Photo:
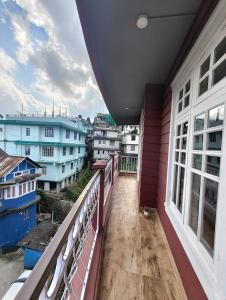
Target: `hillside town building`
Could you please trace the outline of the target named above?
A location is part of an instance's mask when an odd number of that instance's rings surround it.
[[[78,118],[73,122],[67,118],[58,116],[53,117],[28,115],[18,115],[14,116],[8,115],[1,119],[0,120],[0,147],[5,151],[11,155],[22,156],[26,156],[38,163],[42,166],[43,170],[42,176],[38,180],[38,187],[48,191],[59,191],[69,184],[75,181],[77,173],[82,169],[86,148],[85,140],[86,136],[86,128],[82,122]]]
[[[16,246],[17,243],[31,230],[36,226],[36,203],[38,199],[36,195],[36,183],[37,179],[41,174],[41,166],[33,161],[29,158],[9,155],[0,148],[0,252],[9,250]]]

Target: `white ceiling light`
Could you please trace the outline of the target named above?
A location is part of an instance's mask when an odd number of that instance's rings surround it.
[[[148,16],[144,14],[142,14],[137,17],[137,21],[136,24],[139,29],[143,29],[147,27],[148,25]]]

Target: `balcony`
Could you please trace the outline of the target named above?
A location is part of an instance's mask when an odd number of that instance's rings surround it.
[[[130,170],[127,177],[124,169],[124,176],[120,176],[120,159],[118,155],[112,155],[108,162],[98,162],[94,164],[95,174],[84,190],[52,240],[40,260],[15,299],[84,299],[88,300],[97,299],[103,300],[116,299],[187,299],[184,290],[157,214],[153,210],[148,218],[139,213],[137,197],[137,183],[135,173]]]

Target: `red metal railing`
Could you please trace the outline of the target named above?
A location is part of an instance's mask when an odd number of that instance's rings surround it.
[[[94,299],[96,285],[91,283],[97,283],[98,271],[99,267],[94,267],[96,259],[99,265],[102,247],[99,246],[101,236],[101,245],[103,240],[103,234],[107,219],[109,203],[113,185],[118,175],[118,167],[119,155],[112,155],[110,159],[106,162],[96,162],[93,167],[96,172],[80,196],[46,249],[38,263],[18,294],[15,299],[19,300],[24,299],[68,299],[73,300]]]

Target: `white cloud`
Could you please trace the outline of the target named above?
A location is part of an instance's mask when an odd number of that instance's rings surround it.
[[[10,14],[11,21],[13,29],[14,37],[18,44],[18,47],[16,52],[18,61],[23,64],[25,64],[28,62],[29,58],[34,52],[32,37],[30,35],[26,22],[22,17],[15,14]]]
[[[15,69],[16,68],[16,64],[14,60],[9,56],[5,53],[4,49],[0,48],[0,62],[2,62],[1,65],[1,69],[8,73],[12,73]]]
[[[24,64],[28,63],[33,65],[33,72],[35,76],[35,80],[31,86],[22,89],[22,96],[15,86],[15,80],[11,86],[11,90],[7,88],[8,94],[13,98],[12,89],[24,103],[24,99],[33,103],[32,107],[43,109],[43,104],[38,105],[39,101],[32,96],[27,92],[30,90],[40,94],[44,98],[48,99],[49,108],[51,107],[53,98],[57,107],[65,107],[72,114],[81,113],[94,116],[97,111],[107,111],[94,77],[85,46],[77,12],[74,0],[69,0],[66,6],[64,1],[59,0],[55,1],[27,0],[15,0],[17,4],[24,10],[24,14],[9,13],[8,15],[11,20],[14,38],[18,44],[16,52],[18,62]],[[48,40],[36,40],[31,29],[31,23],[41,28],[48,34]],[[9,77],[7,81],[9,84]]]

